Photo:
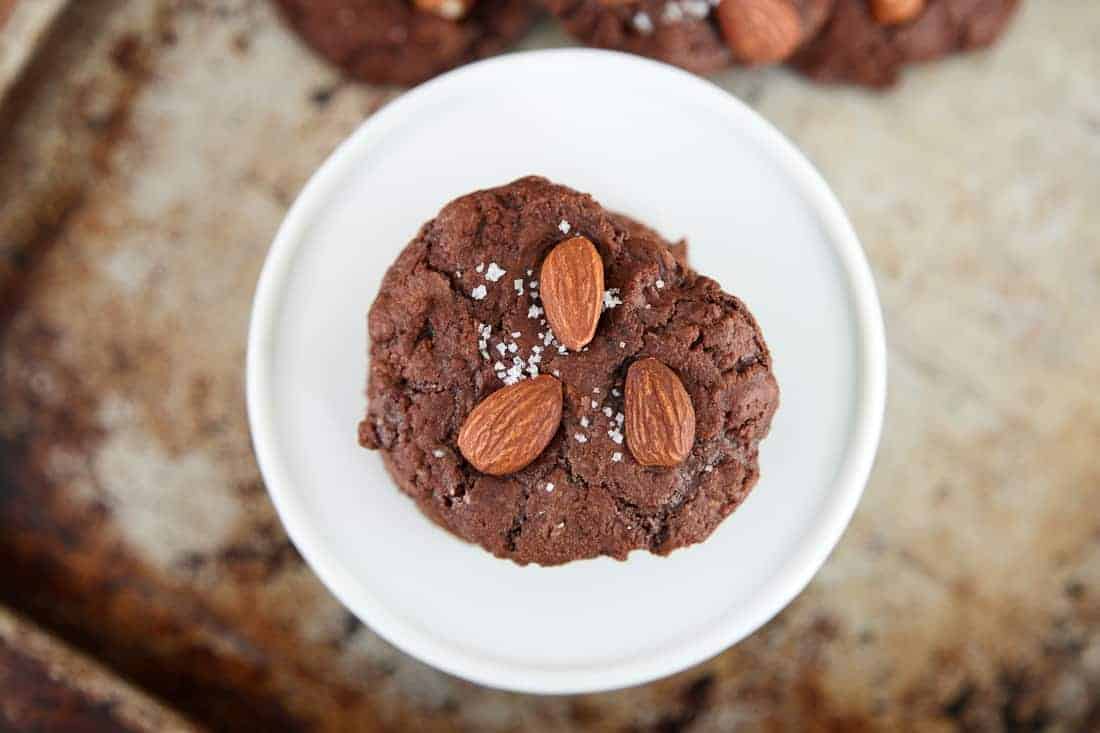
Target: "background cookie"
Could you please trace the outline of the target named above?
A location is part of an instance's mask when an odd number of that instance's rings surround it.
[[[990,45],[1004,29],[1019,4],[1018,0],[929,0],[919,15],[905,23],[887,24],[875,18],[869,0],[836,0],[834,11],[820,34],[797,53],[791,64],[810,77],[823,82],[847,82],[880,87],[896,83],[901,68],[906,64],[931,60],[956,52],[961,52]]]
[[[677,261],[666,243],[645,227],[603,209],[590,197],[541,178],[525,178],[502,187],[457,198],[424,226],[387,273],[369,316],[371,351],[367,413],[358,430],[362,446],[380,450],[391,475],[427,516],[458,536],[520,563],[556,564],[603,554],[623,559],[634,548],[663,553],[704,540],[745,498],[758,479],[758,443],[767,433],[779,399],[769,353],[756,322],[741,301]],[[473,469],[456,446],[457,432],[475,406],[510,382],[548,373],[565,385],[561,424],[547,447],[528,465],[508,475],[490,476]],[[624,381],[628,367],[652,356],[676,372],[694,403],[696,428],[689,457],[671,469],[649,469],[636,462],[623,435]],[[545,323],[537,278],[545,254],[563,239],[580,234],[593,241],[603,260],[608,294],[595,338],[581,353],[559,348]]]
[[[477,0],[462,20],[449,20],[438,14],[417,9],[410,0],[277,0],[289,22],[310,46],[351,75],[372,83],[412,85],[462,64],[502,52],[526,33],[536,14],[535,6],[528,0]],[[444,15],[453,6],[442,3]]]
[[[785,59],[805,40],[813,36],[825,21],[833,0],[726,0],[720,4],[714,0],[543,0],[549,10],[560,19],[570,33],[588,45],[630,52],[658,59],[698,73],[710,73],[734,63],[771,63]]]

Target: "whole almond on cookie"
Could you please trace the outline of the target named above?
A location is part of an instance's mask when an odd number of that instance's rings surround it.
[[[793,0],[722,0],[716,10],[718,22],[727,43],[739,59],[748,64],[764,64],[780,62],[793,54],[802,41],[802,21],[800,13]]]
[[[871,0],[870,4],[872,13],[876,21],[883,25],[893,25],[905,23],[913,19],[925,9],[926,0]]]
[[[690,397],[676,373],[657,359],[647,358],[634,363],[628,371],[625,386],[625,414],[626,442],[635,459],[644,466],[673,467],[682,462],[690,452],[694,442],[695,428],[695,413]]]
[[[547,319],[558,341],[569,349],[578,351],[593,339],[602,311],[604,292],[604,263],[593,243],[583,236],[576,236],[556,245],[546,257],[541,269],[540,280],[541,295]]]
[[[480,402],[464,421],[458,437],[458,447],[467,460],[479,471],[496,476],[512,473],[525,467],[541,454],[558,430],[562,412],[562,388],[559,380],[547,375],[543,375],[533,379],[522,381],[496,391]]]

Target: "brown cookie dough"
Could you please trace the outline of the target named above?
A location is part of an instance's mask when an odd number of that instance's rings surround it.
[[[605,210],[590,197],[541,178],[532,177],[456,199],[424,226],[388,271],[369,315],[370,355],[367,414],[358,429],[362,446],[380,451],[394,479],[428,517],[456,535],[518,563],[558,564],[604,554],[621,559],[639,547],[661,554],[704,540],[745,498],[758,479],[758,443],[767,433],[779,398],[770,355],[756,322],[740,300],[722,291],[717,283],[680,264],[653,230]],[[555,376],[565,386],[561,425],[547,447],[526,467],[500,478],[479,473],[465,460],[456,443],[461,426],[475,406],[504,386],[538,374]],[[694,405],[696,429],[689,456],[675,468],[644,468],[635,461],[623,436],[624,380],[630,365],[646,357],[654,357],[677,373]],[[591,239],[604,263],[606,304],[592,342],[576,354],[559,346],[546,324],[537,279],[544,256],[559,242],[579,234]]]
[[[884,88],[895,83],[902,67],[908,64],[932,60],[950,54],[988,46],[1002,33],[1019,4],[1018,0],[928,0],[923,10],[916,18],[898,25],[883,24],[874,18],[868,0],[836,0],[834,11],[821,33],[794,57],[792,64],[805,74],[820,82],[844,82]]]
[[[437,14],[417,9],[410,0],[276,0],[291,26],[320,54],[353,76],[372,83],[412,85],[460,65],[501,52],[520,39],[529,29],[537,10],[531,0],[476,0],[468,14],[460,20],[449,20]]]
[[[778,59],[746,58],[743,49],[731,48],[731,42],[724,34],[719,21],[716,0],[543,0],[548,9],[561,20],[567,31],[587,45],[629,52],[658,59],[698,73],[711,73],[735,63],[771,62]],[[801,26],[800,42],[813,36],[827,17],[833,0],[762,0],[767,2],[792,5]],[[732,0],[732,3],[750,9],[761,0]],[[799,44],[793,43],[790,52]]]

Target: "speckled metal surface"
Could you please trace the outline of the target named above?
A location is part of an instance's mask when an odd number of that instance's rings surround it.
[[[793,605],[749,640],[697,668],[648,686],[602,695],[542,699],[487,690],[438,673],[394,650],[343,610],[304,565],[279,526],[251,456],[243,405],[244,344],[250,297],[269,240],[292,197],[330,149],[396,92],[348,84],[296,42],[264,0],[80,0],[65,12],[0,113],[0,600],[203,726],[223,730],[900,730],[1100,730],[1100,328],[1100,17],[1093,0],[1032,0],[997,49],[915,71],[889,95],[813,86],[781,70],[730,73],[717,80],[783,128],[817,162],[852,214],[881,288],[890,339],[891,391],[883,447],[869,489],[850,530],[820,575]],[[560,44],[561,35],[543,27],[526,46]]]

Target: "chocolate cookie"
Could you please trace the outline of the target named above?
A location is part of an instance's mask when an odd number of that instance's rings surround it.
[[[531,0],[415,0],[351,0],[277,0],[289,22],[310,46],[351,75],[372,83],[412,85],[460,65],[501,52],[523,36],[535,18],[536,10]]]
[[[622,559],[639,547],[661,554],[705,539],[745,498],[758,479],[758,442],[767,434],[779,398],[770,355],[755,320],[741,301],[679,262],[653,230],[605,210],[589,196],[534,176],[456,199],[424,226],[388,271],[369,315],[370,355],[367,415],[358,428],[362,446],[381,451],[389,473],[427,516],[456,535],[518,563],[558,564],[603,554]],[[568,319],[595,319],[594,337],[577,352],[563,346],[548,321],[558,324],[562,293],[577,302],[565,309]],[[603,290],[591,312],[592,280],[577,275],[602,270]],[[582,329],[562,329],[562,340],[581,338]]]
[[[544,4],[559,18],[570,33],[588,45],[626,51],[658,59],[698,73],[710,73],[735,63],[756,64],[773,63],[789,57],[800,44],[814,35],[828,16],[833,0],[677,0],[544,0]]]
[[[798,53],[791,63],[797,68],[817,81],[854,83],[875,87],[885,87],[896,83],[901,68],[907,64],[932,60],[949,54],[988,46],[1001,34],[1019,4],[1018,0],[836,0],[834,11],[821,33]],[[905,12],[893,13],[893,8],[902,8]]]

